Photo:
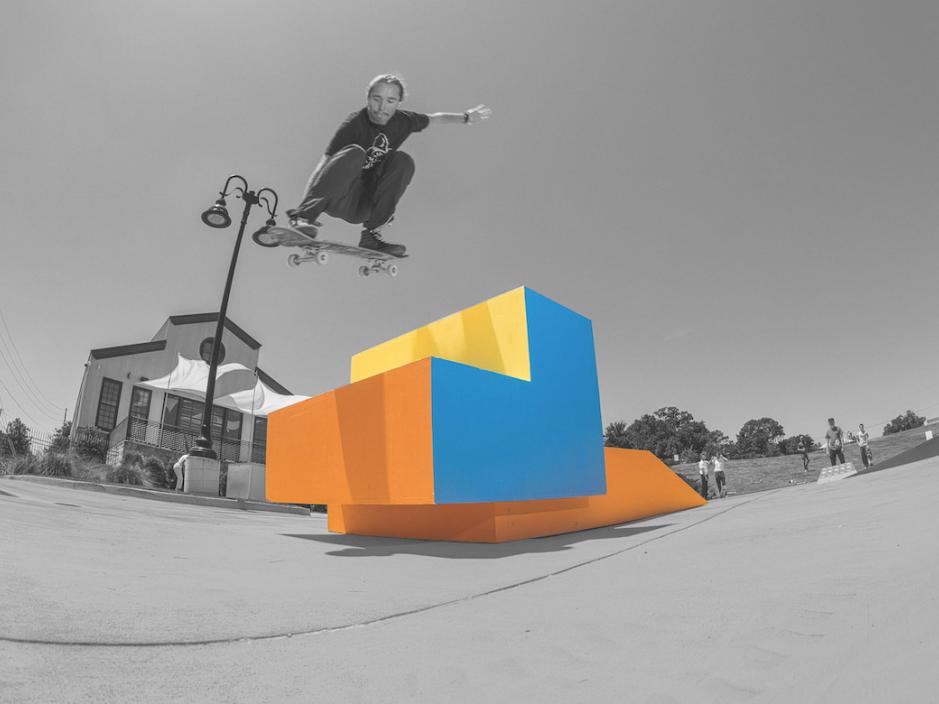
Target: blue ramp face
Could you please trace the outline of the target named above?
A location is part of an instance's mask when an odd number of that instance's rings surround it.
[[[590,320],[527,288],[524,292],[531,375],[528,381],[433,357],[431,383],[435,503],[517,501],[605,494],[606,488],[602,426],[592,326]]]

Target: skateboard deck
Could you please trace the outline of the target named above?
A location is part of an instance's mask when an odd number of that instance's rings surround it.
[[[301,253],[290,254],[287,261],[290,266],[297,267],[306,262],[313,261],[320,265],[327,264],[331,254],[358,258],[366,262],[358,267],[358,275],[363,277],[380,273],[393,277],[397,275],[398,269],[394,261],[408,257],[400,257],[343,243],[309,237],[301,232],[288,227],[275,227],[254,233],[253,238],[256,243],[265,247],[274,247],[281,246],[301,248]]]

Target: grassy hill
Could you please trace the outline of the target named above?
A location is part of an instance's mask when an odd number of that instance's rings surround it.
[[[815,482],[822,468],[830,465],[826,449],[810,453],[809,472],[803,472],[801,455],[790,455],[777,457],[734,460],[729,461],[725,469],[730,494],[742,494],[800,484]],[[870,440],[875,464],[894,456],[926,440],[924,430],[932,430],[939,437],[939,422],[935,422],[916,429]],[[698,476],[697,463],[672,466],[674,470],[698,486]],[[857,444],[850,444],[845,446],[845,459],[859,468],[863,468]],[[711,481],[712,494],[714,489]]]

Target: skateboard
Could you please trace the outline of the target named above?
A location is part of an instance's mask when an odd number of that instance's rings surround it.
[[[399,270],[394,261],[408,256],[399,257],[342,243],[312,238],[292,228],[275,226],[254,233],[252,239],[259,245],[265,247],[287,246],[300,248],[303,252],[288,255],[289,266],[297,267],[306,262],[313,261],[320,265],[328,264],[330,253],[365,260],[365,264],[360,265],[357,270],[357,275],[361,277],[382,273],[391,277],[397,276]]]

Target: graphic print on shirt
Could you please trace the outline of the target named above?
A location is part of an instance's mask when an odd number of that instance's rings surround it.
[[[371,147],[366,150],[366,161],[363,170],[368,170],[372,168],[381,161],[384,156],[390,151],[390,146],[388,138],[384,133],[379,133],[375,138]]]

